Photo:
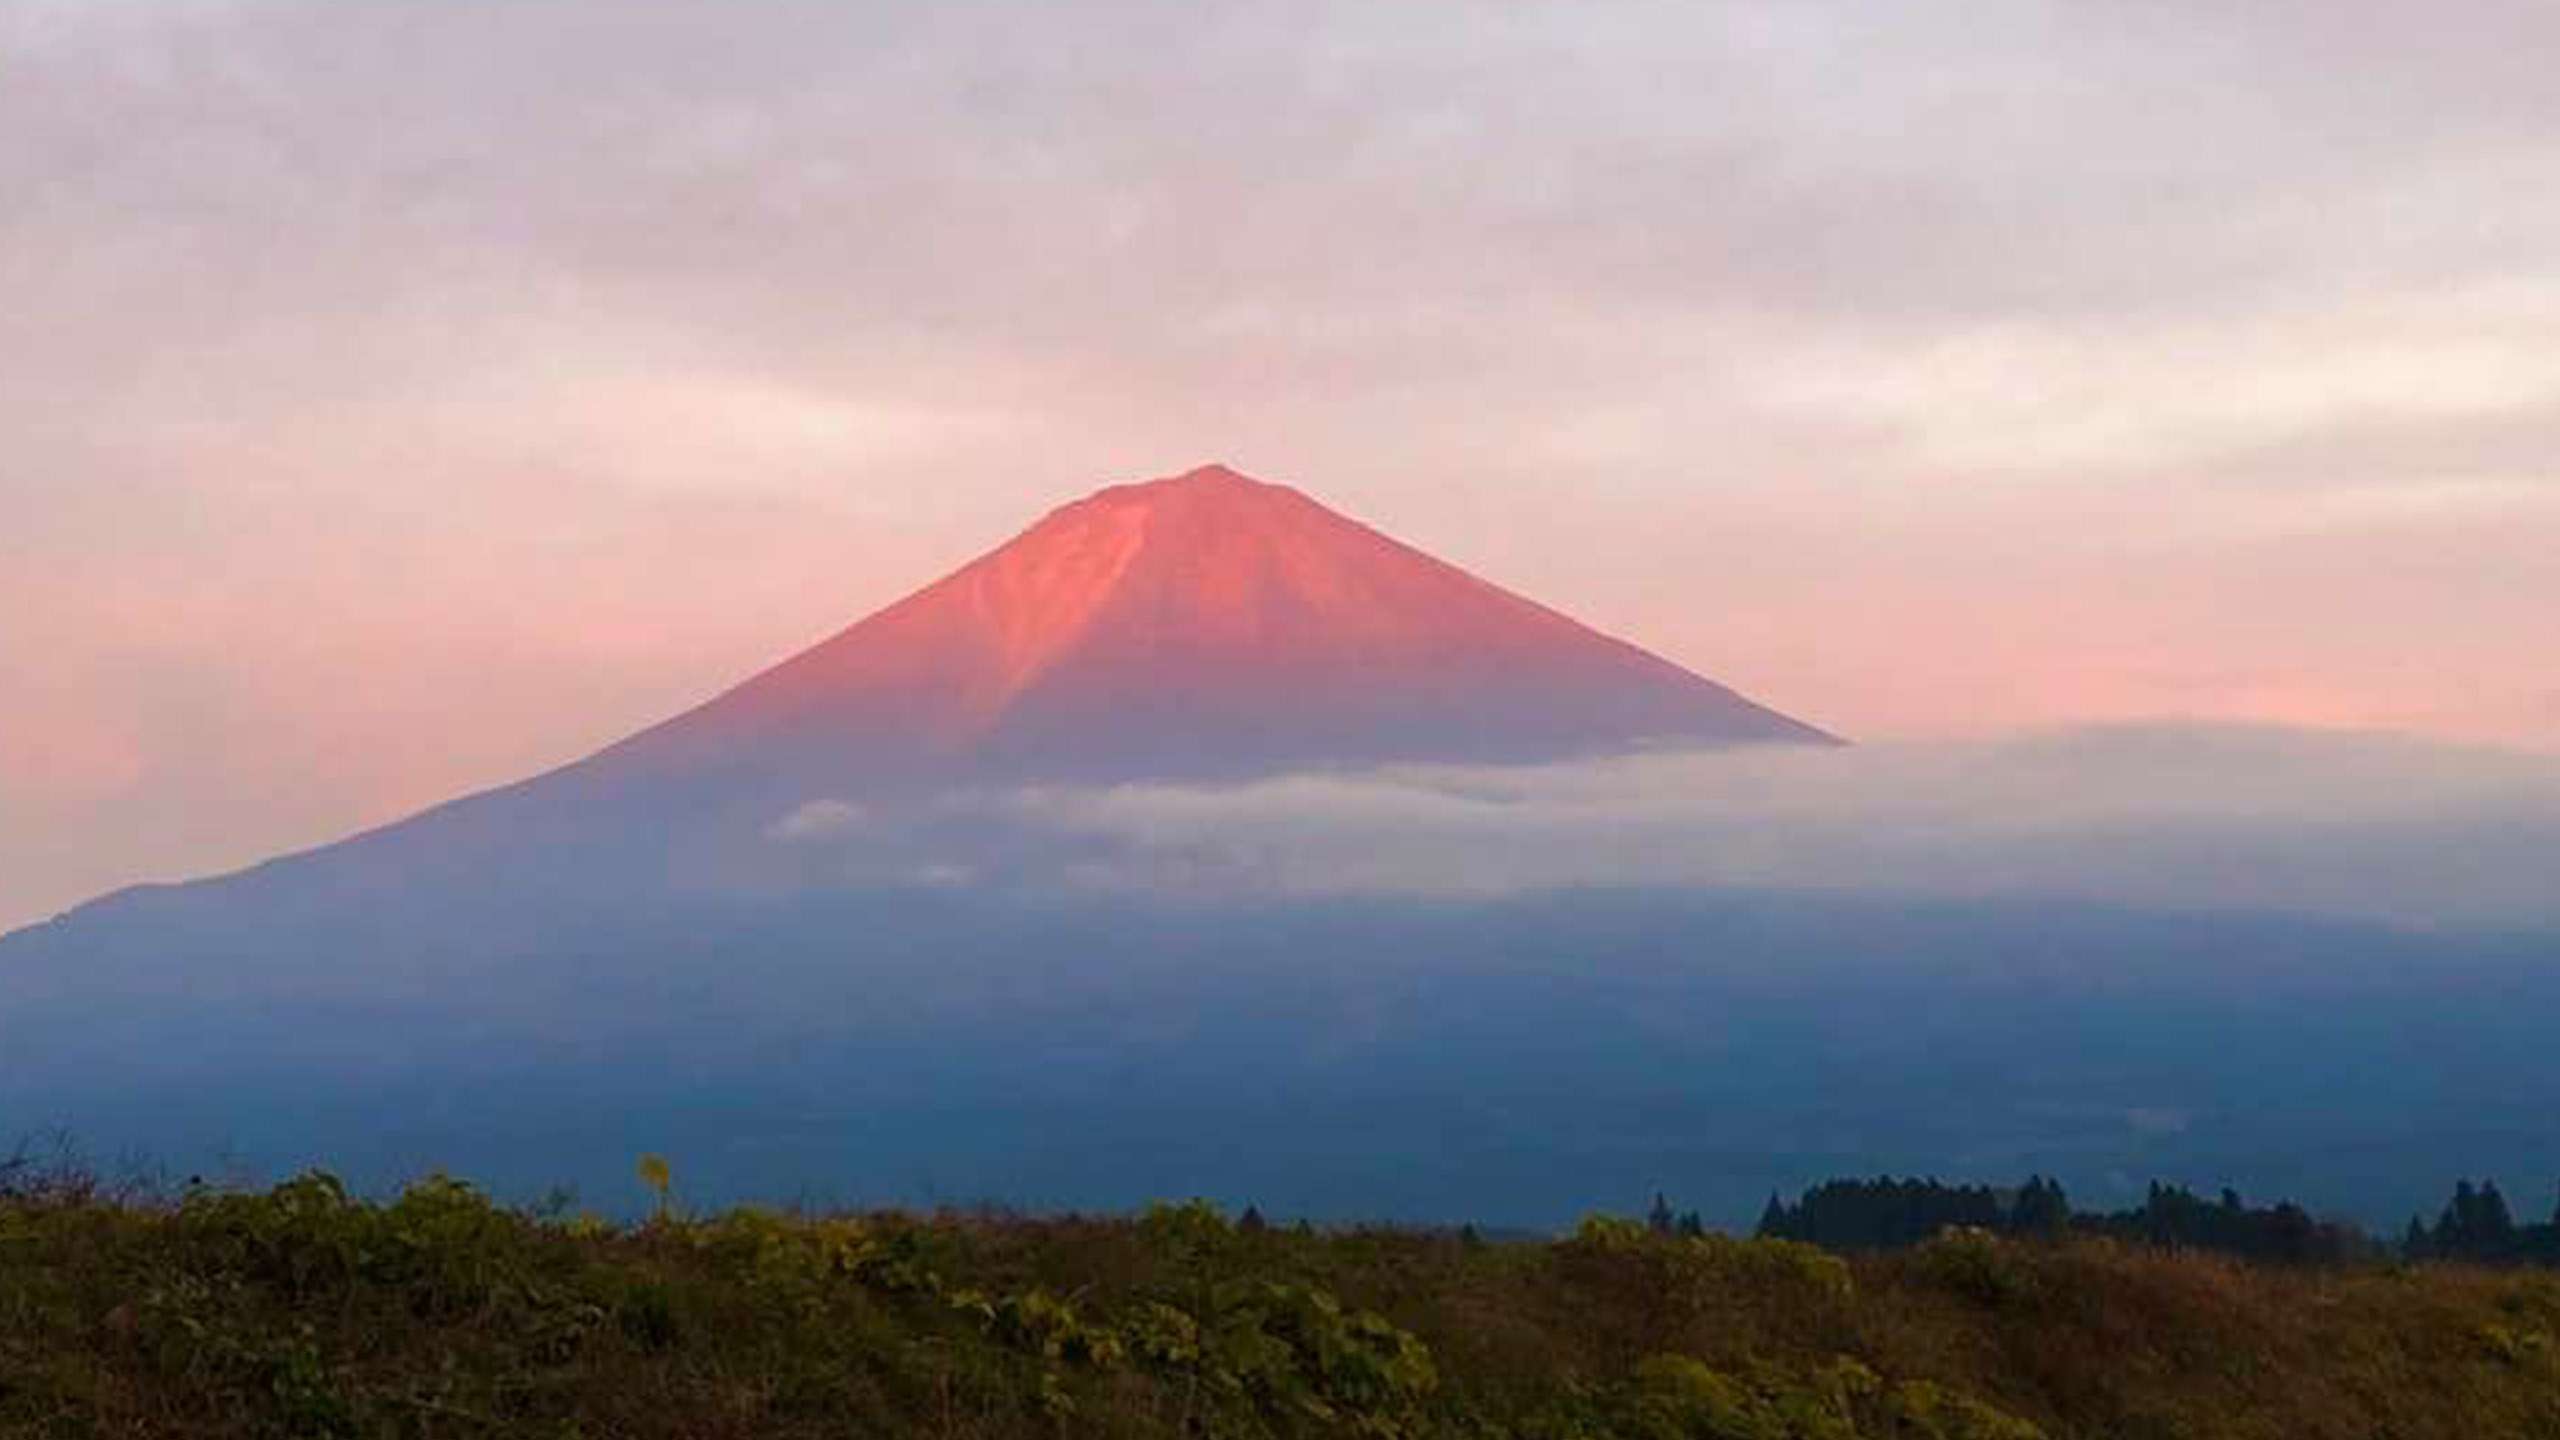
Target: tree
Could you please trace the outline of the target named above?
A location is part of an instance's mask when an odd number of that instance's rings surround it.
[[[2019,1192],[2011,1213],[2011,1227],[2016,1233],[2036,1235],[2061,1235],[2069,1226],[2071,1213],[2066,1194],[2059,1182],[2047,1180],[2040,1176],[2031,1176]]]
[[[1788,1234],[1789,1226],[1787,1209],[1777,1193],[1773,1191],[1769,1198],[1754,1233],[1761,1238],[1783,1238]]]
[[[2305,1262],[2315,1258],[2319,1229],[2307,1211],[2290,1202],[2281,1202],[2273,1209],[2264,1225],[2266,1253],[2278,1259],[2295,1262]]]
[[[2458,1181],[2452,1200],[2440,1214],[2432,1238],[2436,1254],[2490,1259],[2513,1254],[2518,1240],[2517,1229],[2508,1204],[2493,1179],[2477,1185],[2466,1179]]]
[[[2452,1199],[2440,1213],[2432,1235],[2435,1253],[2448,1256],[2468,1253],[2471,1241],[2471,1231],[2477,1209],[2477,1194],[2468,1178],[2458,1181]]]
[[[1664,1193],[1658,1191],[1655,1197],[1647,1218],[1648,1229],[1655,1235],[1668,1236],[1675,1232],[1676,1219]]]
[[[2503,1248],[2514,1240],[2515,1226],[2510,1208],[2494,1180],[2485,1180],[2478,1203],[2480,1239],[2492,1248]]]

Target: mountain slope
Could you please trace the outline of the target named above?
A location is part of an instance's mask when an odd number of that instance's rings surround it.
[[[297,910],[438,916],[502,892],[624,905],[672,888],[756,891],[845,884],[844,852],[794,857],[773,843],[776,827],[809,805],[895,814],[871,837],[902,866],[920,844],[981,850],[1004,839],[986,829],[935,836],[931,800],[944,791],[1025,784],[1237,779],[1303,769],[1408,762],[1517,762],[1619,752],[1653,744],[1836,743],[1830,736],[1387,537],[1291,490],[1211,465],[1163,480],[1112,487],[1060,508],[994,552],[700,706],[570,765],[229,877],[123,892],[75,913],[182,904],[191,915]]]
[[[982,779],[1111,779],[1243,775],[1307,765],[1545,759],[1651,743],[1828,742],[1831,737],[1342,517],[1298,492],[1213,466],[1161,481],[1114,487],[1058,510],[1007,545],[702,707],[613,748],[595,762],[608,773],[661,777],[714,770],[796,774],[814,784],[932,773]]]

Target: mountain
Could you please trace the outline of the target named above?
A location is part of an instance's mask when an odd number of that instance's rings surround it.
[[[572,764],[235,877],[110,896],[119,905],[173,889],[286,889],[309,901],[447,905],[450,890],[571,891],[594,899],[641,898],[665,888],[766,889],[843,880],[841,865],[795,868],[770,842],[801,813],[890,812],[901,844],[931,824],[935,796],[1027,784],[1234,780],[1300,770],[1406,762],[1507,763],[1621,752],[1654,745],[1839,744],[1832,736],[1383,535],[1288,488],[1211,465],[1169,478],[1108,488],[1059,508],[992,553],[698,707]]]
[[[688,713],[567,767],[238,875],[129,891],[0,940],[0,1156],[22,1135],[62,1126],[104,1156],[136,1151],[184,1173],[329,1165],[370,1186],[445,1166],[529,1197],[565,1180],[609,1208],[633,1200],[632,1157],[674,1154],[690,1199],[974,1200],[1107,1209],[1202,1193],[1285,1213],[1550,1224],[1664,1189],[1745,1223],[1771,1189],[1875,1170],[2058,1175],[2093,1200],[2153,1177],[2305,1196],[2392,1224],[2448,1173],[2560,1174],[2560,1072],[2547,1062],[2560,988],[2547,936],[2432,935],[2280,917],[2139,915],[2059,901],[1917,903],[1879,894],[1857,869],[1801,894],[1598,887],[1461,894],[1250,892],[1197,883],[1183,856],[1048,823],[1043,787],[1437,760],[1495,761],[1826,736],[1336,515],[1296,492],[1213,468],[1079,500],[958,573]],[[1523,849],[1559,842],[1524,816]]]
[[[1074,780],[1241,776],[1308,766],[1367,765],[1400,760],[1513,761],[1622,750],[1649,743],[1830,742],[1832,738],[1627,643],[1608,637],[1344,517],[1296,491],[1211,465],[1171,478],[1109,488],[1058,509],[1002,548],[695,710],[610,749],[592,763],[605,773],[651,779],[710,773],[795,777],[815,785],[915,776]]]

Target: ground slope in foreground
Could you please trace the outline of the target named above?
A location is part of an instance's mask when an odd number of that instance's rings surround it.
[[[40,1198],[0,1207],[0,1434],[207,1437],[288,1435],[979,1436],[1763,1437],[1767,1440],[2135,1440],[2139,1437],[2444,1440],[2560,1435],[2560,1276],[2447,1266],[2272,1268],[2102,1244],[2046,1245],[1957,1236],[1897,1254],[1844,1259],[1789,1242],[1651,1236],[1631,1222],[1592,1221],[1561,1243],[1484,1242],[1462,1233],[1256,1229],[1197,1205],[1160,1209],[1137,1221],[891,1216],[800,1221],[752,1213],[624,1231],[498,1212],[454,1182],[428,1181],[389,1206],[352,1203],[329,1181],[308,1178],[265,1195],[195,1195],[172,1211]]]

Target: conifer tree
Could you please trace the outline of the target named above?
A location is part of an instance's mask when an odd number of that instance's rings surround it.
[[[2486,1180],[2479,1198],[2479,1240],[2485,1246],[2493,1249],[2502,1248],[2513,1240],[2515,1227],[2511,1211],[2494,1180]]]
[[[2434,1254],[2449,1256],[2460,1252],[2464,1238],[2464,1223],[2473,1202],[2469,1181],[2458,1181],[2454,1196],[2440,1212],[2430,1234],[2431,1248]]]
[[[2055,1235],[2068,1228],[2070,1217],[2068,1200],[2060,1183],[2032,1175],[2019,1192],[2010,1217],[2011,1229],[2020,1234]]]
[[[1787,1209],[1777,1193],[1772,1191],[1754,1233],[1761,1238],[1782,1238],[1787,1236],[1789,1227]]]

